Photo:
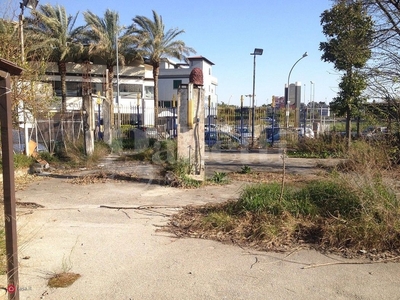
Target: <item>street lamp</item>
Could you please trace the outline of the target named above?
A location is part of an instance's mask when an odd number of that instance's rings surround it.
[[[304,132],[303,134],[305,138],[306,135],[306,129],[307,115],[307,111],[306,94],[306,84],[304,84],[304,102],[303,106],[304,104],[303,113],[303,124]]]
[[[23,65],[25,61],[24,42],[23,25],[24,17],[24,8],[35,9],[39,1],[37,0],[23,0],[20,4],[21,13],[19,19],[20,35],[21,55],[21,59],[22,65]],[[25,152],[26,156],[30,156],[29,149],[29,137],[28,128],[26,122],[27,120],[25,106],[25,102],[23,102],[23,110],[24,128],[24,132],[25,138],[24,136],[25,144]]]
[[[20,6],[21,12],[19,20],[20,24],[20,33],[21,53],[21,59],[23,64],[25,60],[24,47],[24,42],[23,27],[24,15],[23,17],[25,7],[29,9],[34,9],[36,8],[39,1],[37,0],[22,0],[24,1],[20,3]]]
[[[263,49],[257,48],[255,48],[253,53],[249,54],[254,56],[253,62],[253,82],[252,101],[252,148],[254,145],[254,132],[255,114],[255,78],[256,60],[256,56],[258,55],[262,55],[263,53]]]
[[[314,123],[315,113],[315,100],[314,102],[315,98],[315,82],[311,81],[310,81],[312,88],[311,94],[310,96],[310,100],[312,104],[312,119],[311,123],[313,124]],[[311,120],[311,115],[310,118]]]
[[[290,79],[291,73],[293,69],[298,62],[309,55],[307,53],[306,51],[293,65],[288,75],[287,85],[285,89],[286,113],[286,128],[289,128],[289,103],[290,85]]]

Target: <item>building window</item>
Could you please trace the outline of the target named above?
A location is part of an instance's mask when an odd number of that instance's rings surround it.
[[[182,83],[182,80],[173,80],[173,89],[179,89],[179,87]]]
[[[132,98],[137,99],[138,96],[141,96],[142,92],[142,85],[140,84],[119,84],[119,86],[120,96],[126,98]],[[113,88],[114,92],[114,96],[116,96],[116,86],[115,84]]]
[[[144,86],[145,93],[144,94],[144,99],[154,99],[154,86]]]
[[[66,82],[66,89],[67,87],[66,96],[69,97],[78,97],[82,96],[82,83],[80,82]],[[59,81],[55,81],[51,82],[55,96],[61,97],[62,95],[61,86],[61,82]]]
[[[92,94],[97,94],[97,92],[102,92],[103,90],[103,83],[92,83],[91,86],[92,91],[91,89]]]

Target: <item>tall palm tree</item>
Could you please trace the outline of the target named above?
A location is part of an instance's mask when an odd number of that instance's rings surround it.
[[[103,18],[94,14],[90,10],[83,13],[87,28],[84,34],[87,38],[87,40],[90,44],[90,53],[104,61],[108,70],[109,76],[109,83],[110,91],[107,93],[111,93],[109,99],[112,99],[112,82],[114,75],[114,65],[115,67],[117,62],[116,51],[116,43],[119,30],[118,24],[119,22],[119,17],[118,13],[107,9]]]
[[[150,19],[144,16],[136,16],[133,20],[133,24],[128,28],[128,32],[137,37],[138,42],[138,46],[137,50],[142,59],[148,59],[153,68],[154,90],[154,125],[157,126],[158,116],[158,82],[160,63],[161,59],[168,57],[175,58],[181,61],[186,59],[186,54],[195,53],[195,50],[186,46],[184,42],[180,40],[174,40],[181,34],[185,32],[176,28],[165,31],[165,26],[162,20],[162,17],[158,15],[156,11],[153,10],[153,20]]]
[[[127,38],[119,38],[119,34],[122,28],[119,25],[119,15],[116,11],[106,10],[103,18],[100,17],[89,11],[83,13],[87,25],[84,34],[90,44],[90,54],[104,61],[108,70],[108,84],[107,97],[110,101],[111,121],[111,126],[113,123],[113,117],[114,113],[113,104],[113,85],[112,85],[114,74],[114,68],[117,64],[117,45],[120,51],[118,51],[118,60],[123,66],[128,58],[132,57],[133,47],[121,47],[121,43],[123,44],[128,42]]]
[[[40,5],[39,9],[32,11],[32,18],[28,18],[28,25],[26,29],[30,35],[31,33],[37,42],[35,49],[31,50],[36,51],[46,49],[49,51],[51,60],[57,63],[60,76],[61,86],[61,111],[62,116],[66,110],[66,99],[67,95],[66,80],[66,63],[72,61],[81,55],[83,50],[83,45],[78,41],[81,30],[81,27],[75,28],[75,23],[78,16],[78,12],[75,16],[68,15],[64,7],[59,5],[53,6],[49,4],[44,5]]]

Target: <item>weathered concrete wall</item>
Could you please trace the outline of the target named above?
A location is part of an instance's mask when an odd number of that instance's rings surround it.
[[[177,151],[178,159],[188,160],[190,164],[191,168],[189,175],[193,178],[199,180],[205,180],[204,147],[204,90],[201,86],[196,86],[191,83],[182,86],[178,93],[178,98],[177,133]]]

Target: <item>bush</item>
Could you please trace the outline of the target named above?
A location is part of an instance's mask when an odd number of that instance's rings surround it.
[[[214,183],[220,184],[224,184],[229,183],[229,179],[227,175],[227,173],[223,172],[214,172],[214,174],[211,178],[210,181]]]
[[[346,183],[338,179],[336,180],[330,180],[314,181],[309,183],[303,188],[293,195],[298,202],[300,198],[302,202],[308,202],[312,204],[314,208],[312,212],[313,217],[319,215],[325,217],[330,217],[334,216],[341,217],[348,217],[350,218],[359,216],[362,205],[360,197],[353,188]],[[311,214],[311,211],[307,212]]]
[[[283,197],[280,201],[281,184],[277,183],[260,184],[249,186],[243,189],[238,200],[226,204],[213,212],[213,217],[203,217],[204,222],[212,222],[215,228],[219,223],[225,224],[221,231],[226,229],[226,224],[241,224],[231,230],[236,235],[242,235],[237,240],[245,239],[256,244],[265,244],[284,245],[290,242],[299,241],[318,244],[322,249],[341,249],[346,248],[356,252],[361,249],[379,251],[391,251],[400,248],[400,203],[395,194],[388,183],[384,183],[381,176],[354,176],[354,174],[334,174],[329,178],[305,183],[301,185],[286,185]],[[218,227],[212,230],[218,231]]]
[[[327,158],[329,157],[334,158],[343,157],[346,153],[346,147],[347,143],[345,139],[341,136],[337,134],[325,134],[313,139],[309,138],[300,139],[297,144],[293,146],[292,156],[311,157]]]
[[[284,209],[284,205],[279,201],[281,190],[281,186],[277,183],[272,183],[268,184],[261,184],[249,186],[244,189],[241,193],[238,201],[234,205],[234,211],[241,213],[246,211],[251,212],[257,213],[266,212],[274,215],[278,215],[282,213]],[[283,201],[285,201],[285,197],[287,197],[289,193],[287,190]]]
[[[84,166],[90,166],[95,163],[96,163],[103,157],[111,153],[111,149],[109,145],[102,141],[96,141],[94,144],[94,150],[92,155],[88,156],[85,155],[83,140],[83,137],[77,141],[73,142],[65,142],[65,145],[61,147],[57,147],[55,152],[53,155],[43,154],[45,156],[43,158],[49,162],[58,163],[62,163],[71,167]],[[45,159],[46,156],[49,160]]]

